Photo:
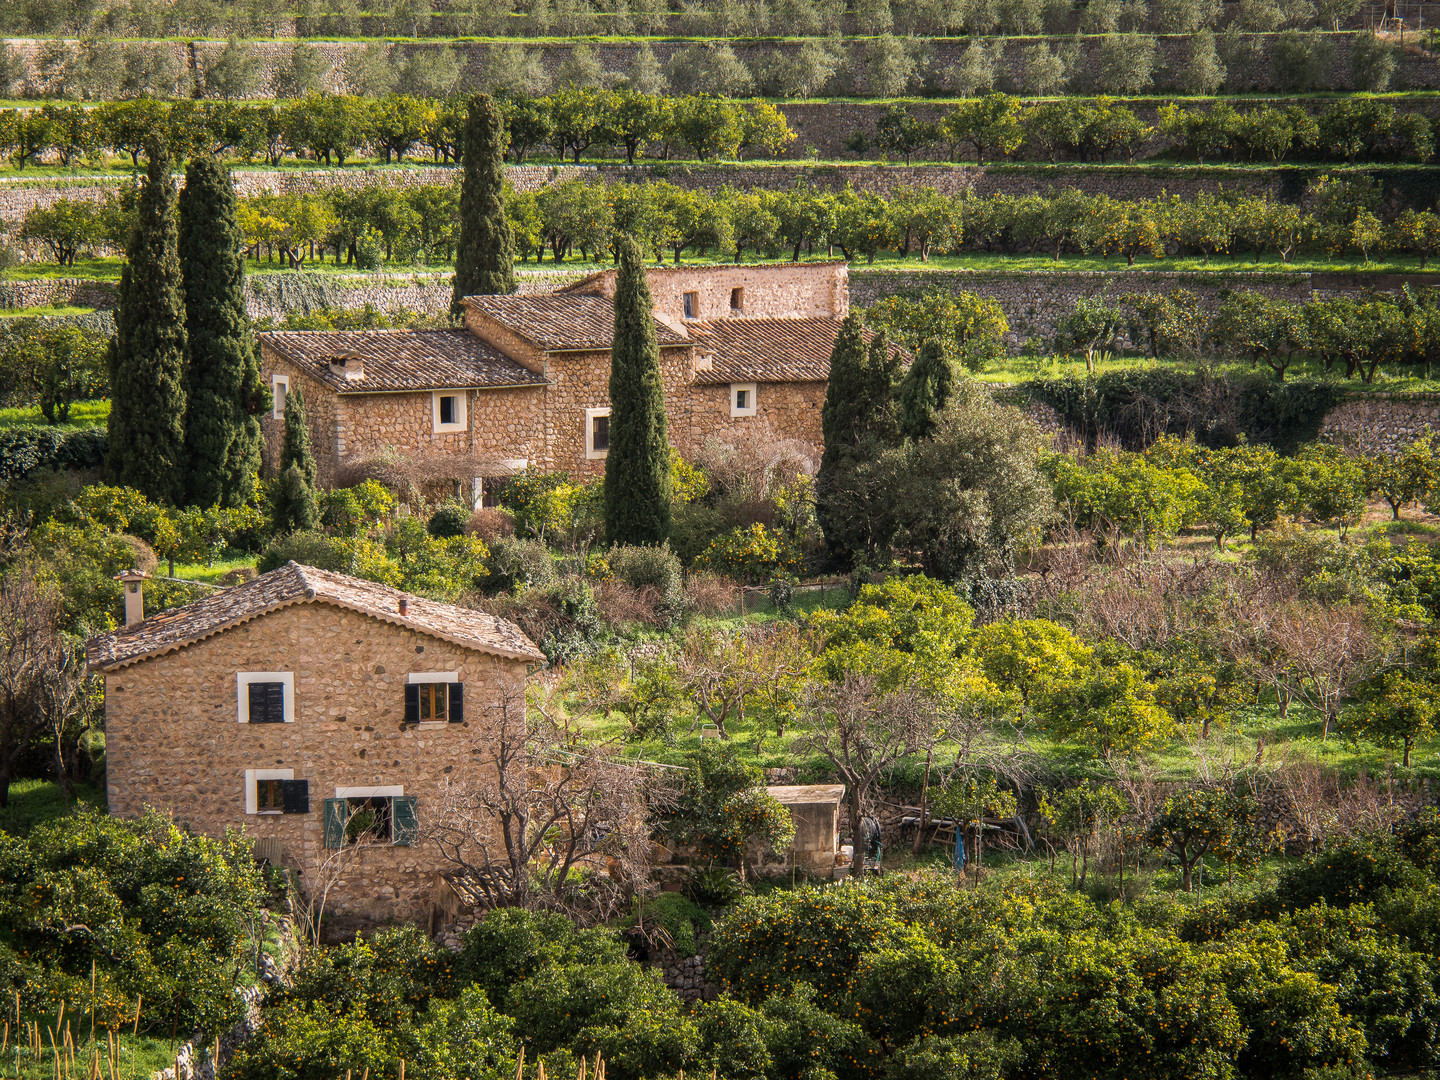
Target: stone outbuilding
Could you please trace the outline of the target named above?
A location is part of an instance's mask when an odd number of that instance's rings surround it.
[[[271,332],[260,335],[263,375],[274,394],[274,410],[262,420],[267,464],[274,468],[281,448],[285,396],[302,388],[321,484],[334,484],[346,465],[392,452],[410,456],[448,455],[472,482],[472,495],[480,496],[482,478],[509,476],[526,466],[590,476],[603,471],[609,440],[609,384],[616,271],[608,269],[553,293],[470,297],[464,301],[464,329],[320,332]],[[711,437],[728,443],[755,430],[805,445],[817,462],[822,444],[820,420],[833,343],[848,309],[848,266],[838,262],[758,266],[660,267],[648,269],[671,443],[689,457]]]
[[[292,563],[247,582],[144,620],[137,583],[127,578],[127,626],[88,642],[88,664],[104,678],[109,811],[133,817],[149,806],[168,811],[197,831],[216,836],[241,825],[257,838],[257,852],[297,872],[306,893],[329,887],[329,912],[362,923],[427,917],[436,873],[446,867],[437,848],[425,839],[427,810],[449,779],[480,767],[487,748],[487,722],[504,704],[522,699],[527,671],[545,658],[517,626],[488,614],[408,595],[396,589]]]

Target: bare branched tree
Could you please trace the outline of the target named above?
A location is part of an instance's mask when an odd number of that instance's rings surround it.
[[[909,690],[882,693],[872,680],[850,673],[841,682],[813,687],[797,716],[796,727],[802,732],[794,745],[795,752],[818,752],[832,762],[845,783],[849,831],[853,843],[859,844],[862,817],[871,797],[871,791],[881,774],[903,756],[932,747],[937,727],[937,711],[932,700]]]
[[[1364,677],[1381,658],[1381,644],[1371,630],[1366,612],[1356,604],[1309,605],[1291,604],[1275,611],[1268,629],[1268,644],[1286,659],[1281,676],[1294,696],[1320,713],[1324,721],[1323,738],[1333,730],[1345,695]]]
[[[58,596],[20,567],[0,579],[0,807],[8,805],[9,788],[16,765],[36,735],[57,724],[63,727],[66,711],[72,707],[84,677],[83,665],[60,629],[62,612]]]
[[[458,873],[461,887],[485,907],[589,909],[597,917],[610,917],[632,896],[647,890],[652,807],[660,800],[659,786],[639,765],[621,760],[610,743],[591,743],[538,697],[529,707],[519,693],[507,693],[491,708],[489,722],[477,726],[471,766],[440,793],[423,829]],[[571,873],[584,865],[591,870],[584,887],[577,889]],[[607,870],[608,885],[597,871]]]

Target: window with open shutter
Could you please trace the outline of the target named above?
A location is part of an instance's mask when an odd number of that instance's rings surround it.
[[[283,723],[285,719],[285,684],[281,682],[250,682],[247,687],[250,723]]]
[[[400,846],[409,846],[416,842],[418,832],[418,827],[416,815],[416,798],[412,796],[398,796],[391,799],[391,837],[394,844]]]
[[[309,814],[309,795],[308,780],[304,779],[296,780],[280,780],[281,806],[284,814]]]
[[[460,723],[464,720],[463,699],[463,683],[456,682],[448,685],[449,696],[448,707],[448,720],[452,723]]]
[[[323,808],[323,822],[324,844],[326,848],[340,848],[344,846],[346,837],[346,826],[348,814],[346,799],[340,798],[324,799]]]

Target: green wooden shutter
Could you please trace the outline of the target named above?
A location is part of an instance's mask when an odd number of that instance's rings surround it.
[[[420,685],[415,683],[407,683],[404,688],[404,723],[418,723],[420,719]]]
[[[323,800],[323,820],[324,844],[326,848],[339,848],[344,847],[347,815],[347,800],[336,798]]]
[[[392,798],[392,840],[395,845],[410,846],[415,842],[418,830],[415,807],[417,798],[410,796],[400,796]]]
[[[464,720],[463,699],[463,683],[457,682],[448,684],[448,719],[450,723],[460,723]]]

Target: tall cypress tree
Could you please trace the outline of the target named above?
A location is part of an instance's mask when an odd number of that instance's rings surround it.
[[[607,539],[614,544],[659,545],[669,538],[671,523],[670,451],[653,308],[641,250],[633,238],[624,235],[618,242],[620,260],[614,303],[614,332],[609,389],[611,408],[605,479],[605,518]]]
[[[451,317],[459,317],[463,311],[461,301],[466,295],[513,294],[517,288],[514,269],[515,247],[513,232],[506,218],[503,198],[505,130],[504,122],[491,96],[479,93],[471,98],[463,134],[462,153],[463,173],[459,209],[460,223],[451,306]]]
[[[241,506],[253,493],[255,476],[260,464],[261,428],[252,410],[260,408],[263,396],[257,349],[245,304],[242,235],[236,220],[236,202],[229,170],[211,156],[191,160],[187,167],[185,186],[179,197],[178,250],[183,279],[190,360],[187,374],[185,432],[188,501],[195,505]]]
[[[907,438],[917,441],[929,437],[934,430],[936,419],[950,401],[954,386],[953,369],[940,344],[933,339],[923,342],[916,358],[897,390],[898,418],[900,433]]]
[[[301,391],[297,387],[286,395],[284,411],[284,430],[279,468],[280,473],[272,507],[272,518],[276,532],[287,533],[315,528],[319,515],[316,488],[316,469]]]
[[[842,562],[853,562],[865,549],[875,547],[883,538],[876,533],[877,512],[870,493],[858,478],[858,472],[896,438],[890,404],[897,362],[883,334],[874,335],[867,349],[860,316],[852,311],[842,323],[832,351],[826,397],[821,416],[824,447],[815,486],[817,517],[833,555]]]
[[[109,450],[106,473],[112,483],[136,488],[155,501],[179,503],[185,495],[184,433],[187,338],[175,215],[176,193],[170,177],[170,159],[157,140],[150,142],[147,175],[138,198],[136,226],[129,239],[115,314],[116,333],[110,345],[111,411],[108,424]]]

